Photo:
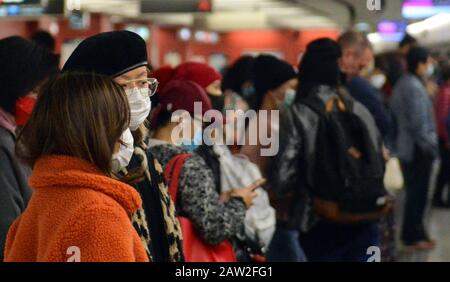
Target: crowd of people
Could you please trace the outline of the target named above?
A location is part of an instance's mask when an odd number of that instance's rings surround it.
[[[190,62],[153,69],[148,59],[146,42],[138,35],[128,31],[112,31],[91,36],[80,43],[61,69],[51,38],[42,31],[27,39],[16,36],[0,39],[0,249],[0,262],[64,261],[191,262],[368,261],[373,254],[369,250],[374,247],[381,249],[381,261],[396,261],[396,226],[401,227],[401,241],[408,251],[430,250],[437,244],[427,233],[424,222],[432,165],[440,157],[441,165],[432,205],[450,208],[450,193],[443,193],[449,181],[450,153],[450,65],[447,58],[435,59],[408,34],[395,52],[376,55],[365,34],[353,31],[344,32],[337,40],[321,38],[309,43],[297,67],[272,55],[242,56],[221,73],[205,63]],[[396,174],[403,175],[406,197],[402,224],[395,222],[395,194],[386,183],[387,163],[395,159],[401,165]]]

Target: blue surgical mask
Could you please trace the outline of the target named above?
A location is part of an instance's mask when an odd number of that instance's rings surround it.
[[[285,94],[284,101],[284,105],[288,107],[292,106],[295,100],[296,96],[296,91],[293,89],[288,89]]]
[[[433,64],[429,64],[426,72],[426,77],[429,78],[433,76],[434,72],[434,66]]]
[[[183,140],[181,146],[186,150],[192,152],[196,150],[201,144],[202,146],[203,135],[203,131],[200,129],[198,129],[195,133],[193,139],[191,140]]]
[[[253,96],[255,94],[255,90],[253,86],[251,85],[252,86],[248,86],[242,87],[241,92],[242,97],[247,98]]]

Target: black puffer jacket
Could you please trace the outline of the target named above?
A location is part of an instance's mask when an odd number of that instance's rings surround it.
[[[268,175],[272,190],[271,199],[274,206],[277,211],[277,219],[279,224],[287,225],[287,227],[307,231],[317,219],[312,212],[306,183],[311,183],[311,181],[307,181],[312,169],[314,160],[316,139],[319,121],[319,117],[315,112],[305,105],[300,103],[296,103],[290,108],[280,114],[280,141],[279,152],[271,163]],[[369,112],[363,105],[354,100],[353,109],[354,113],[360,117],[368,126],[369,132],[373,140],[378,140],[378,149],[381,150],[382,141],[373,118]],[[317,91],[313,95],[317,95],[325,102],[332,96],[337,94],[336,90],[327,86],[320,86],[313,91]]]

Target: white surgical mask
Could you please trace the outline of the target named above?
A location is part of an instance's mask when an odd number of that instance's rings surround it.
[[[134,139],[129,128],[123,132],[121,137],[120,139],[123,144],[120,144],[120,147],[118,152],[114,153],[113,157],[112,158],[112,170],[115,174],[124,168],[127,167],[132,157],[134,150]]]
[[[434,66],[433,64],[429,64],[427,68],[426,74],[426,78],[431,78],[433,76],[434,72]]]
[[[127,95],[130,107],[130,123],[129,128],[133,131],[137,130],[140,125],[145,121],[149,114],[151,109],[151,102],[149,94],[150,88],[138,88],[136,87],[132,89],[128,89],[125,91]]]
[[[371,82],[374,87],[378,89],[381,89],[384,85],[386,81],[386,76],[383,74],[376,74],[371,77]]]

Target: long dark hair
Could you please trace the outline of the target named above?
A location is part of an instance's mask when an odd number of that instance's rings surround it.
[[[111,175],[111,159],[121,135],[129,127],[130,112],[125,90],[108,77],[91,73],[65,73],[47,82],[42,88],[30,118],[19,135],[17,141],[16,154],[31,166],[35,164],[36,160],[45,155],[66,155],[83,159],[95,165],[106,174]]]
[[[253,78],[254,66],[255,58],[249,55],[242,56],[227,69],[224,75],[222,83],[222,90],[226,90],[230,89],[241,96],[242,92],[242,87],[245,82],[252,82]]]
[[[298,72],[299,83],[295,102],[297,103],[310,94],[312,90],[321,85],[326,85],[338,88],[341,83],[340,69],[338,64],[338,60],[341,55],[341,50],[338,43],[328,38],[322,38],[312,41],[307,47],[306,52],[299,65],[299,74]]]

